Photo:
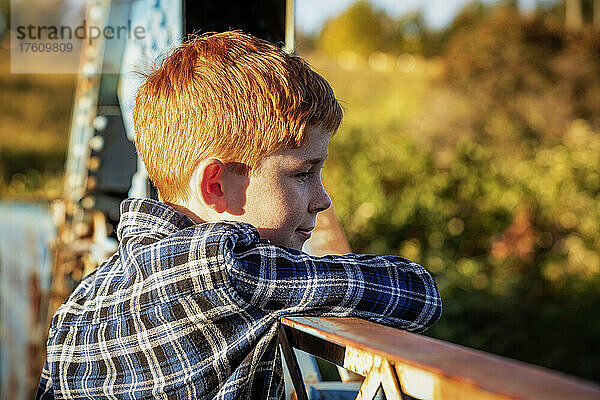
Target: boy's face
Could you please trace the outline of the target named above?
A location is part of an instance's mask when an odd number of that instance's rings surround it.
[[[253,225],[259,230],[261,237],[269,239],[272,244],[299,249],[310,236],[312,230],[315,226],[317,213],[330,207],[331,201],[322,184],[320,173],[328,153],[329,133],[319,127],[308,127],[309,145],[295,149],[281,149],[263,159],[250,176],[243,213],[236,219]]]

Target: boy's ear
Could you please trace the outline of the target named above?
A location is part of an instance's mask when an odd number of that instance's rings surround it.
[[[225,172],[225,166],[219,159],[211,159],[208,163],[199,165],[200,171],[196,171],[199,175],[196,181],[198,191],[207,205],[212,208],[218,213],[224,212],[227,208],[227,203],[225,195],[225,186],[224,182]]]

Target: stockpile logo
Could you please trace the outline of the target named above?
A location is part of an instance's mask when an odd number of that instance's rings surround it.
[[[111,54],[116,56],[121,54],[127,40],[144,40],[147,34],[145,26],[134,26],[128,17],[129,9],[129,2],[117,1],[68,1],[62,2],[70,7],[59,11],[48,12],[44,2],[37,2],[39,9],[32,10],[31,2],[19,0],[11,0],[11,73],[78,73],[82,55],[93,61],[95,54],[105,54],[109,57],[95,58],[103,63],[103,72],[118,73],[119,62],[110,63]],[[98,64],[93,72],[99,72],[102,66]]]

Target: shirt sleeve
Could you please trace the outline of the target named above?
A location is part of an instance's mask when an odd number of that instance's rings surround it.
[[[267,312],[280,311],[282,315],[300,314],[322,316],[355,317],[390,326],[417,332],[424,331],[440,318],[442,309],[441,300],[436,284],[430,274],[420,265],[400,257],[352,254],[340,256],[336,255],[317,257],[295,250],[260,242],[250,246],[237,246],[233,248],[234,258],[228,263],[227,271],[234,288],[245,301]]]

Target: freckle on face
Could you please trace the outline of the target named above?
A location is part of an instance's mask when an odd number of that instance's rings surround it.
[[[300,249],[307,238],[303,230],[314,227],[319,206],[315,208],[315,202],[325,203],[325,198],[319,174],[322,164],[326,158],[329,140],[329,133],[319,128],[309,127],[309,142],[307,146],[295,149],[282,149],[264,158],[252,175],[247,190],[247,198],[244,215],[240,216],[239,220],[249,223],[257,227],[262,237],[269,239],[273,244]],[[316,174],[306,181],[299,179],[297,166],[308,160],[322,160],[316,168]],[[325,208],[330,204],[326,203]]]

